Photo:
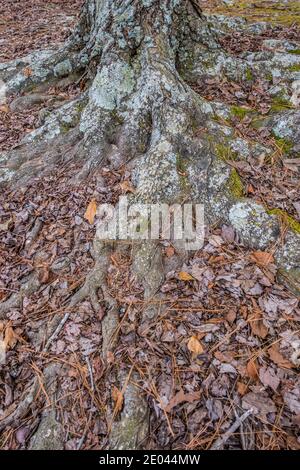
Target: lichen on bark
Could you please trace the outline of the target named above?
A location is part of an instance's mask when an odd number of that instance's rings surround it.
[[[28,77],[20,69],[20,64],[16,64],[14,76],[12,64],[5,69],[9,92],[25,90],[52,82],[68,74],[91,67],[93,75],[89,89],[85,95],[48,116],[42,128],[30,134],[13,152],[0,156],[0,184],[26,184],[32,177],[51,170],[55,164],[76,158],[83,165],[77,178],[84,178],[93,168],[104,164],[124,166],[130,171],[135,189],[132,201],[137,202],[171,204],[189,202],[204,204],[206,223],[230,222],[245,244],[265,250],[279,238],[279,225],[276,217],[270,214],[260,205],[243,198],[243,185],[237,171],[231,169],[225,158],[220,158],[220,147],[226,140],[226,148],[247,158],[250,151],[259,152],[261,148],[254,150],[241,139],[237,140],[227,122],[222,126],[215,122],[215,115],[230,115],[230,110],[218,103],[211,104],[195,93],[187,83],[202,79],[206,75],[224,74],[234,80],[250,77],[251,70],[265,75],[264,65],[273,66],[272,60],[258,62],[256,57],[249,58],[249,62],[233,58],[222,50],[218,41],[216,29],[205,20],[195,0],[88,0],[84,6],[77,29],[61,52],[43,55],[40,62],[30,62],[35,74]],[[119,419],[112,423],[110,448],[139,448],[147,433],[148,419],[147,404],[131,381],[124,390],[124,408]],[[97,305],[97,291],[101,291],[108,311],[103,324],[103,361],[107,362],[107,354],[115,345],[118,320],[118,310],[115,302],[108,296],[105,278],[109,248],[95,238],[94,248],[96,264],[84,287],[76,295],[73,305],[89,295]],[[165,275],[160,245],[145,241],[133,249],[132,271],[145,288],[144,300],[159,299],[159,289]],[[281,267],[297,273],[297,266],[290,264],[290,244],[278,257]],[[158,308],[151,306],[145,310],[143,321],[154,320]],[[178,249],[178,265],[185,257],[184,250]],[[121,390],[126,371],[118,374]],[[287,64],[294,64],[297,60],[292,55]]]

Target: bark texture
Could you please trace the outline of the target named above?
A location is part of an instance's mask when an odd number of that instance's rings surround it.
[[[246,62],[229,57],[221,48],[218,42],[219,31],[216,24],[210,24],[202,15],[196,0],[88,0],[84,6],[78,27],[63,50],[31,57],[0,69],[9,93],[34,89],[72,74],[88,71],[90,78],[90,88],[82,96],[58,109],[46,118],[42,127],[27,136],[17,149],[0,155],[0,184],[27,184],[33,177],[48,171],[55,165],[76,159],[83,164],[78,178],[84,178],[94,167],[104,164],[114,168],[124,165],[130,170],[136,191],[132,198],[134,202],[184,203],[189,202],[205,204],[206,223],[230,222],[245,243],[262,250],[277,242],[280,232],[278,218],[263,207],[243,197],[243,187],[235,172],[220,155],[221,146],[246,145],[243,139],[237,139],[232,129],[219,121],[228,115],[228,107],[219,103],[209,103],[194,92],[188,84],[210,75],[215,76],[221,72],[233,79],[243,79],[249,67]],[[116,420],[112,409],[108,420],[112,422],[110,448],[134,449],[142,446],[147,436],[148,420],[147,402],[135,384],[139,381],[137,372],[130,374],[129,369],[115,372],[120,389],[124,388],[124,409]],[[117,342],[115,332],[118,326],[118,307],[106,290],[106,271],[111,247],[96,238],[94,244],[95,267],[81,290],[77,292],[70,303],[74,305],[88,296],[96,307],[100,298],[106,301],[107,313],[103,321],[103,357],[105,361]],[[169,267],[164,265],[159,244],[154,242],[144,242],[133,249],[132,271],[145,286],[144,300],[159,300],[159,288]],[[299,286],[300,252],[295,253],[295,246],[299,246],[299,234],[289,230],[287,242],[277,249],[276,257],[283,273],[296,290]],[[158,315],[153,302],[144,310],[140,332]],[[188,255],[179,244],[173,268],[180,267]],[[269,151],[258,144],[251,143],[247,148],[252,157]],[[0,306],[0,315],[4,315],[10,305],[18,303],[22,295],[16,295]],[[263,74],[272,68],[272,62],[252,65],[257,74]],[[21,68],[29,64],[34,72],[28,77],[23,74]]]

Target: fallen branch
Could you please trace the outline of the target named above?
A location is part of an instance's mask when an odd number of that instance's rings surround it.
[[[245,412],[242,416],[238,417],[237,418],[236,420],[231,426],[225,433],[222,437],[218,438],[215,442],[211,447],[210,450],[218,450],[222,449],[224,445],[232,434],[237,431],[243,422],[253,413],[253,409],[251,407],[251,409]]]

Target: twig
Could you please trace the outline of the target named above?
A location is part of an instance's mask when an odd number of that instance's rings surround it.
[[[86,438],[87,433],[89,429],[92,415],[92,413],[90,413],[88,420],[83,433],[82,437],[80,439],[76,448],[76,450],[80,450]]]
[[[87,364],[90,377],[91,390],[93,393],[95,388],[94,385],[93,372],[90,361],[88,356],[86,356],[86,362]]]
[[[62,329],[69,318],[70,314],[70,312],[67,312],[62,319],[53,333],[48,340],[44,348],[43,347],[43,352],[46,352],[49,348],[52,343],[57,337]]]
[[[225,433],[222,437],[218,438],[215,442],[211,447],[210,450],[218,450],[222,448],[229,438],[241,425],[253,412],[252,408],[247,411],[241,416],[236,418],[236,420],[231,426]]]

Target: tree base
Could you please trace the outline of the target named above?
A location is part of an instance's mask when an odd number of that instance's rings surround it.
[[[185,2],[168,1],[168,14],[163,7],[152,7],[147,14],[148,21],[142,22],[143,8],[133,1],[124,7],[132,10],[125,25],[119,20],[120,10],[112,11],[110,1],[95,19],[89,41],[83,45],[80,30],[62,52],[46,56],[40,64],[34,58],[31,67],[33,73],[28,76],[22,71],[14,76],[10,65],[3,72],[4,78],[8,79],[8,92],[27,90],[82,70],[89,64],[96,64],[95,75],[88,91],[74,101],[63,106],[47,117],[43,126],[27,136],[17,148],[0,156],[0,184],[28,185],[37,177],[52,171],[59,165],[77,161],[82,166],[77,180],[84,179],[99,166],[104,165],[114,170],[123,166],[130,172],[134,190],[131,202],[179,204],[190,202],[204,204],[206,223],[211,225],[223,223],[230,224],[244,244],[256,249],[266,250],[275,245],[275,258],[285,277],[293,286],[295,292],[299,293],[300,235],[289,227],[284,244],[278,244],[281,234],[279,217],[260,205],[244,197],[243,185],[236,171],[227,161],[222,150],[246,143],[252,158],[271,150],[236,137],[234,131],[228,124],[230,108],[219,103],[209,102],[197,95],[187,83],[199,80],[209,73],[217,74],[221,59],[224,65],[224,74],[235,79],[242,78],[250,68],[248,62],[228,57],[218,44],[216,33],[189,1],[188,9],[179,6]],[[102,325],[103,342],[102,359],[111,375],[110,359],[116,345],[119,327],[119,306],[109,293],[106,279],[112,247],[112,241],[103,242],[95,238],[94,251],[95,267],[88,276],[83,287],[74,294],[68,305],[70,309],[88,297],[97,313],[102,302],[107,309]],[[108,418],[111,428],[110,449],[137,449],[146,438],[149,418],[146,401],[134,384],[138,380],[127,370],[116,373],[116,380],[124,397],[124,407],[117,420],[113,405]],[[161,311],[159,290],[167,272],[159,243],[144,242],[132,250],[132,272],[144,287],[144,301],[153,303],[145,309],[141,323],[141,332]],[[0,304],[0,318],[4,318],[9,310],[20,305],[24,296],[32,293],[40,287],[40,281],[33,275],[19,291]],[[19,421],[27,412],[32,400],[2,421],[1,428]],[[49,348],[53,335],[58,335],[64,324],[59,318],[53,322],[45,351]],[[188,257],[188,253],[178,248],[173,265],[178,269]],[[266,62],[253,65],[253,73],[266,75]],[[34,381],[30,396],[36,395],[37,389]],[[113,12],[114,19],[107,30],[108,19]],[[86,27],[87,16],[83,17],[80,28]],[[129,39],[126,32],[133,28],[134,35]]]

